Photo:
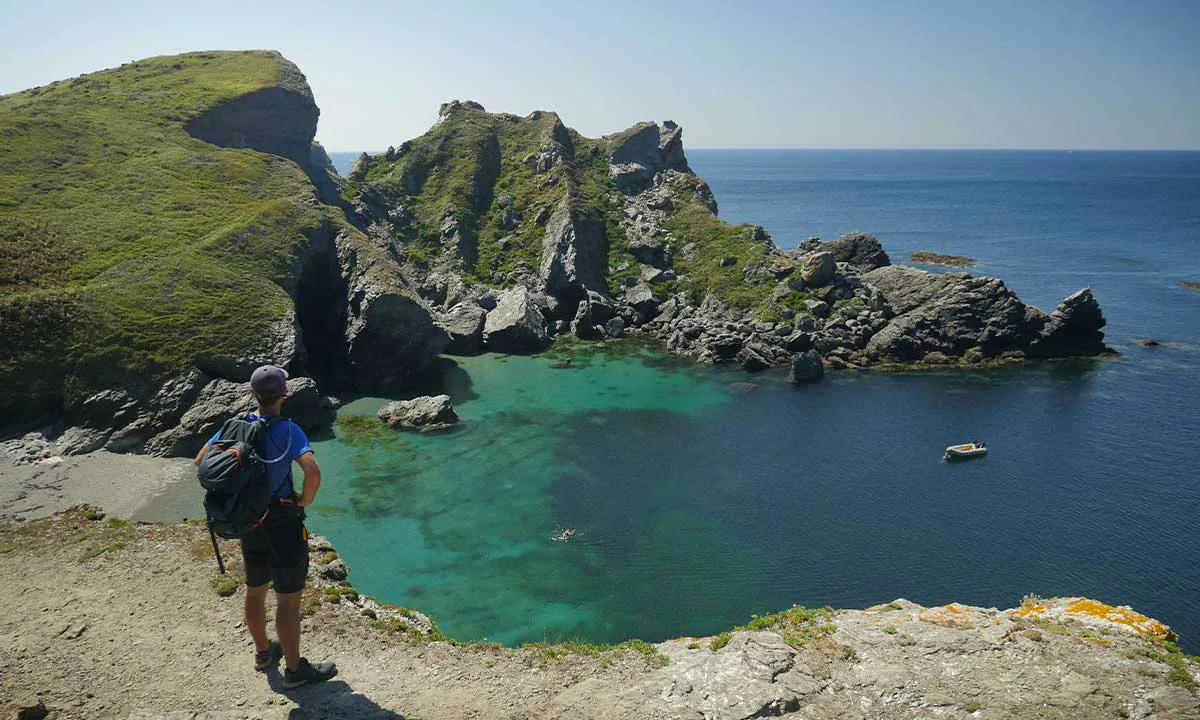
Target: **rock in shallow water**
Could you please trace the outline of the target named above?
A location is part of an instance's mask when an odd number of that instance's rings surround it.
[[[821,355],[814,348],[793,356],[789,377],[793,383],[805,383],[818,381],[822,378],[824,369]]]
[[[377,413],[379,418],[391,427],[426,430],[444,430],[456,425],[461,421],[452,405],[448,395],[424,396],[409,400],[397,401],[386,404]]]

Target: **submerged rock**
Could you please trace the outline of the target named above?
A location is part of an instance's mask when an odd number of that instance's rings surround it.
[[[391,402],[381,407],[377,414],[382,421],[391,427],[426,430],[444,430],[456,425],[461,421],[448,395],[438,395],[436,396],[424,396],[408,400]]]

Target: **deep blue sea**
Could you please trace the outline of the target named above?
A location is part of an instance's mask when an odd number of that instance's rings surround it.
[[[466,420],[461,431],[439,436],[337,433],[316,445],[327,479],[310,524],[330,537],[354,569],[352,581],[368,593],[431,613],[451,636],[513,643],[569,636],[601,641],[709,634],[795,603],[855,608],[903,597],[928,605],[952,601],[1011,608],[1025,595],[1082,595],[1134,607],[1175,627],[1193,653],[1200,649],[1200,296],[1179,283],[1200,278],[1200,153],[1041,151],[691,151],[691,167],[711,184],[726,221],[761,223],[785,249],[812,235],[829,239],[856,228],[875,233],[898,264],[920,249],[976,257],[974,273],[1002,278],[1026,300],[1047,310],[1079,287],[1092,286],[1108,319],[1108,341],[1120,358],[976,371],[900,374],[832,373],[822,383],[793,390],[779,371],[756,374],[694,366],[630,347],[588,357],[569,370],[552,369],[548,357],[454,359],[441,382]],[[979,437],[993,449],[986,459],[950,466],[940,461],[944,445]],[[384,400],[362,397],[342,412],[371,414]],[[568,544],[547,539],[560,526],[580,531]],[[333,153],[343,172],[356,153]],[[1138,338],[1156,338],[1159,347],[1139,347]]]

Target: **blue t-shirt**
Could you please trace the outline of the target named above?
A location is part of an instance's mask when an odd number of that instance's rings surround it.
[[[269,429],[264,448],[267,476],[271,483],[273,496],[277,498],[291,497],[294,493],[293,489],[291,469],[292,462],[305,454],[313,451],[308,439],[302,429],[292,421],[286,419],[272,425]],[[252,412],[247,414],[246,420],[251,422],[259,419],[259,415]],[[219,429],[207,443],[214,444],[220,437]],[[272,417],[266,414],[264,418]]]

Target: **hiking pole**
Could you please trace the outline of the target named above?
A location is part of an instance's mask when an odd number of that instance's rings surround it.
[[[225,568],[222,557],[220,553],[218,543],[215,532],[210,524],[208,524],[211,539],[220,574],[225,574]]]

